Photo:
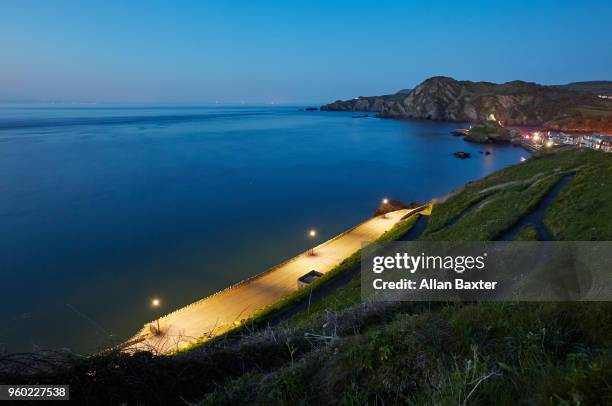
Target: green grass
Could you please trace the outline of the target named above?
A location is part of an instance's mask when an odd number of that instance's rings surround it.
[[[474,208],[463,216],[454,224],[436,232],[426,232],[422,239],[433,240],[493,240],[498,236],[518,222],[521,218],[535,207],[540,200],[561,177],[557,174],[552,174],[546,177],[541,178],[539,183],[535,186],[527,185],[516,186],[490,194],[487,198],[475,204]],[[436,217],[436,207],[433,208],[432,219]]]
[[[544,221],[557,240],[578,240],[589,241],[593,240],[606,241],[612,240],[612,223],[609,221],[612,217],[612,155],[601,153],[592,153],[589,164],[577,174],[573,181],[563,190],[549,208]]]
[[[481,125],[472,127],[470,131],[471,134],[488,136],[500,133],[504,133],[508,131],[504,129],[505,128],[495,125],[492,124],[488,125]]]
[[[391,309],[389,322],[360,333],[340,338],[326,346],[318,347],[302,359],[272,373],[251,373],[207,396],[201,404],[392,404],[405,403],[418,405],[561,404],[609,404],[612,399],[612,390],[609,383],[612,378],[612,355],[608,338],[612,331],[610,304],[492,304],[448,306],[415,314]]]
[[[554,235],[560,239],[567,239],[561,234],[557,236],[563,227],[560,223],[574,222],[580,224],[596,221],[592,211],[576,212],[571,208],[590,206],[603,203],[601,197],[596,197],[597,182],[593,176],[604,169],[609,170],[612,160],[611,155],[589,150],[566,150],[534,157],[523,163],[502,170],[480,180],[470,183],[446,201],[434,206],[428,227],[422,239],[435,240],[492,240],[511,227],[533,208],[546,193],[561,177],[564,173],[582,166],[586,169],[581,171],[560,196],[550,209],[551,217],[547,220]],[[588,187],[588,194],[583,197],[576,188],[583,178]],[[599,237],[611,235],[604,227],[596,227]],[[607,191],[600,191],[603,198],[612,197],[612,188]],[[581,239],[588,239],[588,233],[581,232],[574,238]],[[612,183],[612,176],[606,176],[599,184]],[[577,227],[573,227],[568,233],[577,233]],[[612,209],[604,208],[605,214],[611,213]]]
[[[539,240],[539,236],[537,231],[533,225],[529,224],[527,224],[522,228],[516,236],[514,240],[517,241],[535,241]]]

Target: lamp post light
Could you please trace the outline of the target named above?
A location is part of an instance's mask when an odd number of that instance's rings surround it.
[[[161,304],[160,299],[156,298],[153,298],[151,302],[151,306],[154,308],[159,308]],[[161,332],[159,322],[159,316],[156,320],[157,324],[157,334],[160,334]]]
[[[382,218],[386,219],[387,218],[386,213],[387,206],[389,202],[388,198],[383,198],[382,201],[382,205],[383,213]]]
[[[312,229],[311,229],[308,234],[311,239],[313,240],[313,245],[314,243],[314,239],[316,236],[316,230]],[[313,256],[314,254],[314,246],[312,246],[310,250],[310,255]]]

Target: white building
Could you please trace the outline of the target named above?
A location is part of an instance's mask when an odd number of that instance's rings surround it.
[[[579,135],[569,134],[561,132],[548,132],[548,140],[552,140],[555,145],[578,145],[582,139]]]
[[[606,152],[612,152],[612,136],[596,133],[581,136],[580,144],[578,144],[582,147],[584,147],[599,150]]]
[[[593,134],[585,135],[582,136],[579,145],[582,147],[594,149],[599,149],[599,143],[601,142],[598,136],[594,133]]]
[[[595,149],[599,149],[605,152],[612,152],[612,136],[600,134],[595,134],[595,136],[598,140],[597,148]]]
[[[612,152],[612,135],[606,135],[598,133],[585,134],[581,135],[564,133],[562,132],[549,132],[544,135],[539,132],[534,132],[533,134],[524,136],[527,142],[538,149],[542,146],[551,147],[557,145],[574,145],[580,147],[598,150],[605,152]]]

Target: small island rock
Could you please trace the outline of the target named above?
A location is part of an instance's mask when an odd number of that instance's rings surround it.
[[[471,158],[471,154],[467,152],[459,151],[458,152],[454,152],[453,154],[456,158],[463,159],[467,159]]]

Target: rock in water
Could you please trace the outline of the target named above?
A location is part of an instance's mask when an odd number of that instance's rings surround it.
[[[456,158],[463,159],[467,159],[471,158],[471,154],[467,152],[459,151],[458,152],[454,152],[453,154]]]
[[[468,129],[456,129],[451,131],[451,134],[455,136],[466,136],[469,134],[470,130]]]
[[[468,135],[464,137],[464,141],[476,143],[481,143],[485,144],[494,142],[486,135],[480,134],[468,134]]]

